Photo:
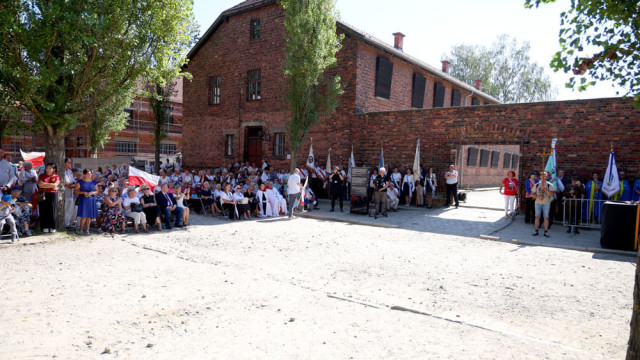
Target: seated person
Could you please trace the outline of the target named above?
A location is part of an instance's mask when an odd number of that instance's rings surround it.
[[[157,225],[158,231],[162,231],[161,218],[159,213],[159,209],[156,203],[155,199],[155,195],[151,193],[149,185],[144,184],[140,187],[143,195],[140,199],[141,204],[143,205],[143,211],[148,222],[152,222]]]
[[[189,201],[189,190],[184,188],[183,186],[176,186],[174,196],[176,199],[178,206],[183,209],[183,219],[182,221],[184,226],[189,226],[189,219],[190,211],[189,207],[185,205],[185,201]]]
[[[220,198],[221,204],[223,209],[227,211],[229,215],[228,216],[229,220],[233,220],[236,217],[240,215],[236,206],[236,202],[231,191],[231,184],[227,183],[224,188],[225,191],[221,194]]]
[[[169,193],[169,189],[167,184],[162,184],[160,192],[156,194],[156,202],[160,210],[161,218],[164,218],[165,225],[167,229],[172,229],[171,222],[171,216],[174,215],[175,217],[175,226],[179,228],[183,228],[182,221],[183,210],[177,206],[177,203],[173,195],[174,194]]]
[[[10,228],[11,238],[12,243],[19,240],[18,234],[15,221],[12,215],[15,209],[12,203],[13,199],[11,195],[2,195],[0,203],[0,234],[4,229],[5,224],[8,224]]]
[[[387,193],[387,199],[388,207],[392,209],[393,209],[394,212],[397,212],[399,201],[399,196],[398,189],[396,189],[394,183],[390,181],[389,187]]]
[[[32,236],[32,233],[29,228],[29,223],[31,218],[32,210],[32,205],[26,198],[22,196],[22,191],[20,187],[14,187],[11,192],[11,197],[12,197],[15,209],[12,215],[16,221],[19,234],[28,236]]]
[[[137,195],[134,187],[129,187],[127,191],[127,197],[122,203],[124,210],[124,216],[134,219],[134,232],[139,234],[139,225],[142,224],[143,232],[147,233],[147,222],[145,213],[143,212],[143,208]]]
[[[317,198],[313,191],[310,187],[308,183],[305,189],[305,206],[307,209],[311,209],[313,204],[313,209],[319,209],[317,201]]]
[[[202,186],[202,187],[198,192],[200,198],[204,207],[211,209],[212,216],[215,217],[216,215],[215,202],[215,198],[213,192],[211,191],[209,182],[205,181]]]
[[[255,193],[254,192],[254,187],[253,185],[249,185],[246,190],[244,194],[245,198],[249,198],[249,202],[251,214],[258,215],[258,201]]]
[[[233,197],[236,202],[236,206],[238,210],[238,214],[245,220],[251,220],[250,211],[249,198],[244,197],[243,190],[241,185],[237,185],[234,193]]]
[[[264,182],[259,185],[259,189],[256,194],[257,206],[258,204],[259,217],[263,218],[269,216],[274,216],[272,213],[271,206],[269,202],[267,192],[266,193],[267,188]]]

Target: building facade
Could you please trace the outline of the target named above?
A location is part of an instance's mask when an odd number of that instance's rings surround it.
[[[184,136],[189,140],[185,142],[184,163],[191,166],[217,166],[238,160],[260,163],[264,157],[277,166],[288,166],[290,152],[285,125],[290,116],[284,97],[288,82],[283,73],[285,40],[284,9],[274,1],[250,0],[242,3],[222,13],[190,52],[187,69],[193,76],[193,81],[184,83]],[[342,48],[337,55],[339,65],[328,74],[339,74],[345,87],[337,113],[312,128],[309,137],[320,155],[332,147],[332,155],[344,158],[346,149],[352,148],[350,119],[353,114],[377,111],[389,111],[424,108],[495,104],[500,101],[448,75],[448,63],[444,61],[442,69],[437,69],[405,54],[402,49],[403,34],[394,33],[394,45],[389,45],[343,22],[338,22],[338,32],[345,35]]]

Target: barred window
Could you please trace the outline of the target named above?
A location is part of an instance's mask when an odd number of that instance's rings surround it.
[[[251,20],[251,38],[252,40],[259,39],[260,37],[261,25],[260,20]]]
[[[491,153],[489,150],[485,149],[481,149],[480,163],[480,167],[488,167]]]
[[[175,153],[176,151],[176,145],[174,144],[161,144],[160,151],[161,154],[164,155],[171,155]]]
[[[511,167],[511,161],[512,157],[510,153],[505,153],[503,163],[503,168],[506,169],[510,169]]]
[[[477,163],[478,153],[478,149],[475,147],[469,147],[468,150],[468,155],[467,166],[471,167],[475,167]]]
[[[491,152],[491,168],[498,168],[499,164],[500,155],[500,151],[495,151],[495,150]]]
[[[137,143],[136,143],[132,141],[116,141],[116,152],[119,153],[137,153]]]
[[[376,97],[380,97],[386,99],[390,99],[393,71],[394,64],[389,60],[385,58],[381,57],[377,57],[376,62],[376,72],[375,95]]]
[[[217,76],[215,76],[210,78],[210,86],[209,105],[219,105],[221,101],[221,77]]]
[[[284,156],[285,148],[285,134],[283,133],[276,133],[274,137],[274,148],[273,152],[274,156]]]
[[[248,101],[253,101],[261,99],[261,70],[252,70],[254,71],[249,71],[248,76]]]

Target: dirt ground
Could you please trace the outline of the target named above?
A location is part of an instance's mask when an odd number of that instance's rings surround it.
[[[0,246],[0,359],[56,358],[61,359],[113,358],[128,359],[586,359],[622,359],[625,353],[631,315],[635,258],[538,247],[524,247],[467,237],[397,229],[389,229],[300,218],[234,222],[194,216],[189,229],[148,235],[72,237],[61,234],[54,240],[27,246]]]

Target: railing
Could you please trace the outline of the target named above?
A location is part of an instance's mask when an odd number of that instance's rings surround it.
[[[605,202],[610,201],[610,200],[571,199],[570,199],[564,199],[563,205],[563,225],[566,226],[599,229],[601,225],[602,208]]]

